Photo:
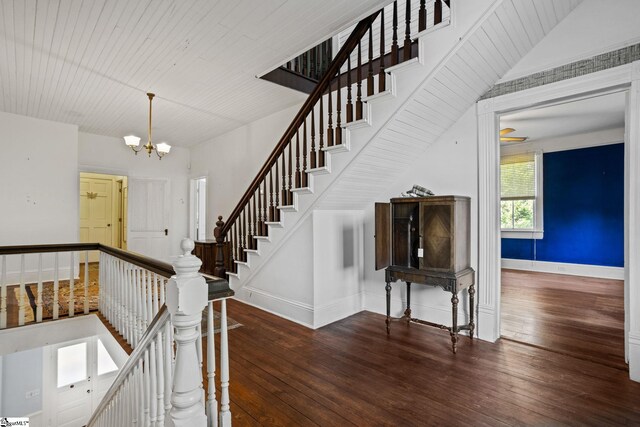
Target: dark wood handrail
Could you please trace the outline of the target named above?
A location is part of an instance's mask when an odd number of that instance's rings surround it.
[[[6,246],[0,246],[0,256],[5,255],[44,253],[82,251],[98,250],[158,274],[164,277],[170,277],[174,274],[174,270],[171,264],[154,259],[143,255],[98,243],[67,243],[63,244],[24,245]],[[209,285],[210,293],[221,294],[217,297],[231,296],[233,292],[228,295],[224,294],[226,291],[223,286],[227,281],[219,277],[202,274]]]
[[[220,230],[220,235],[223,239],[228,232],[231,226],[238,218],[240,214],[252,197],[262,181],[266,178],[273,165],[283,151],[294,137],[299,128],[310,113],[320,98],[327,90],[334,76],[346,61],[350,54],[357,46],[360,40],[365,34],[380,12],[379,10],[360,21],[347,40],[337,53],[323,77],[310,95],[294,118],[260,170],[249,186],[240,200]]]
[[[68,243],[64,244],[52,244],[28,245],[0,246],[0,255],[28,254],[35,253],[65,252],[76,251],[99,250],[100,244],[98,243]]]

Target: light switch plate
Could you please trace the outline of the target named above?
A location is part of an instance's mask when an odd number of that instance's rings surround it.
[[[423,248],[419,248],[418,251],[418,257],[421,258],[424,256],[424,252]]]

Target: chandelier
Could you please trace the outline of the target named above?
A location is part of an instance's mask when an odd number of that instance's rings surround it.
[[[149,111],[148,134],[148,143],[139,148],[140,138],[134,135],[131,135],[123,137],[125,144],[133,150],[136,154],[143,149],[145,149],[150,157],[154,150],[160,159],[170,152],[171,146],[164,142],[158,143],[155,147],[152,143],[152,101],[155,94],[151,93],[147,93],[149,100]]]

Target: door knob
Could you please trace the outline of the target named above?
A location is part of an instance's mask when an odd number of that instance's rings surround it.
[[[107,227],[111,227],[111,224],[107,224]]]

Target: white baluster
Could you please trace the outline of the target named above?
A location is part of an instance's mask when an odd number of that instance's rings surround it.
[[[155,317],[159,310],[158,301],[159,296],[158,293],[159,293],[158,286],[158,276],[155,272],[153,275],[152,286],[153,294],[152,292],[153,312],[153,316]]]
[[[7,286],[6,271],[6,255],[2,255],[1,258],[0,286],[0,329],[3,329],[7,327],[7,291],[6,284]]]
[[[59,291],[59,254],[60,253],[56,252],[54,258],[54,285],[53,308],[53,320],[58,319],[59,313],[58,299],[59,297],[58,293]]]
[[[73,317],[75,313],[75,300],[74,295],[75,279],[74,257],[74,253],[72,250],[70,253],[70,262],[69,285],[69,294],[68,309],[69,317]]]
[[[25,292],[24,277],[24,254],[20,254],[20,288],[18,292],[19,297],[18,300],[18,325],[24,325],[24,296]]]
[[[98,274],[99,290],[99,295],[98,304],[99,310],[102,314],[104,312],[103,295],[104,290],[103,271],[103,265],[104,267],[103,260],[104,254],[101,252],[99,252],[99,270]]]
[[[157,389],[156,354],[155,341],[151,341],[149,349],[150,349],[149,363],[150,383],[150,394],[149,398],[150,402],[150,411],[151,425],[154,426],[157,424]]]
[[[137,426],[139,423],[139,409],[140,405],[139,394],[138,390],[139,368],[136,366],[133,371],[132,375],[133,381],[133,393],[132,402],[134,411],[133,412],[133,416],[132,425]]]
[[[173,382],[173,344],[171,332],[173,328],[170,322],[166,322],[164,334],[164,361],[165,387],[164,394],[165,404],[164,402],[165,414],[167,417],[171,406],[171,386]]]
[[[164,305],[165,303],[165,290],[166,282],[164,278],[160,278],[160,284],[159,282],[160,292],[160,300],[159,302],[160,306]]]
[[[20,267],[20,275],[19,294],[18,309],[18,325],[24,325],[25,321],[25,308],[24,304],[25,288],[25,281],[24,277],[25,271],[25,254],[21,254]]]
[[[221,299],[221,307],[220,346],[220,369],[221,391],[221,397],[220,401],[221,405],[220,412],[220,426],[223,427],[231,426],[230,398],[229,395],[229,369],[228,346],[228,333],[226,307],[226,299]]]
[[[38,271],[37,286],[36,309],[36,323],[42,322],[43,312],[42,302],[43,284],[42,278],[43,258],[43,254],[39,252],[38,263]]]
[[[127,318],[126,329],[127,332],[126,337],[127,341],[130,345],[133,341],[132,314],[132,306],[133,302],[132,293],[132,288],[130,278],[130,264],[125,262],[123,270],[124,278],[124,282],[126,290],[126,320]]]
[[[142,335],[148,326],[147,306],[146,279],[146,270],[140,269],[141,278],[140,283],[141,292],[142,314],[143,323],[142,331]]]
[[[216,399],[215,374],[215,339],[214,335],[215,331],[214,316],[213,302],[209,301],[208,305],[207,324],[207,370],[208,386],[207,411],[208,427],[217,427],[218,423],[218,412],[217,407],[218,403]]]
[[[156,336],[155,342],[156,340],[157,358],[156,362],[157,382],[157,426],[164,426],[165,420],[165,404],[164,400],[165,380],[165,376],[164,369],[165,369],[163,353],[164,353],[163,340],[163,333],[161,329]]]
[[[153,276],[151,271],[147,271],[146,278],[147,279],[145,285],[146,285],[147,307],[147,328],[151,323],[155,314],[153,311],[152,296]]]
[[[120,334],[124,334],[125,328],[125,311],[124,288],[124,281],[122,275],[123,260],[117,259],[116,270],[116,279],[118,294],[118,329]]]
[[[138,425],[141,427],[145,425],[144,414],[144,386],[143,363],[143,359],[141,358],[138,364],[137,375],[136,394],[137,414]]]
[[[89,251],[85,251],[84,270],[84,313],[87,314],[89,313],[89,261],[88,263],[89,257]]]
[[[172,277],[167,286],[167,305],[175,331],[175,339],[177,348],[171,400],[172,406],[170,413],[170,417],[175,427],[205,427],[207,422],[203,403],[201,399],[202,393],[202,371],[200,370],[196,345],[197,337],[197,326],[201,323],[202,311],[206,305],[207,297],[207,286],[205,280],[198,272],[202,263],[199,259],[190,253],[194,248],[193,240],[184,239],[181,245],[183,253],[173,265],[176,275]]]
[[[149,351],[147,348],[144,352],[144,368],[143,372],[144,388],[144,414],[145,426],[151,426],[150,408],[151,394],[149,364]]]
[[[136,268],[136,284],[138,295],[138,314],[137,312],[138,320],[138,332],[139,338],[141,338],[146,328],[145,324],[144,309],[145,303],[144,305],[143,281],[143,270],[139,268]]]

